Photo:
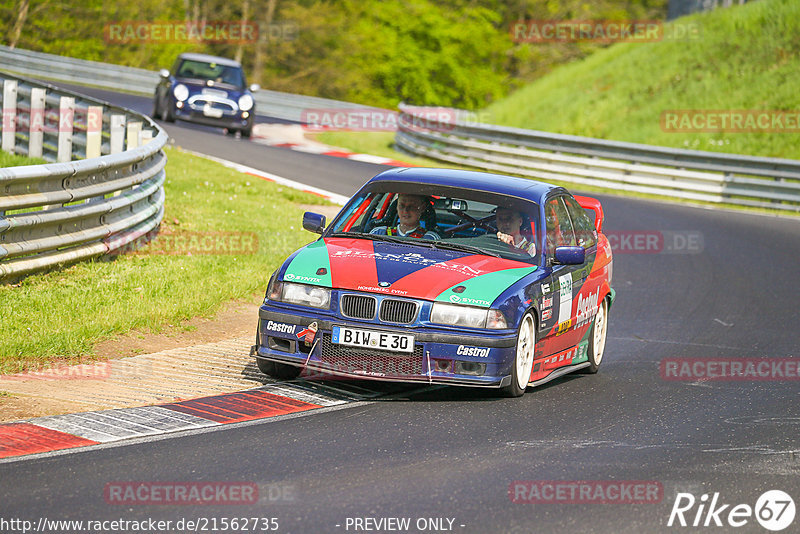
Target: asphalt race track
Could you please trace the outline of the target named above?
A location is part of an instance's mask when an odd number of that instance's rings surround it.
[[[792,357],[797,370],[800,295],[795,287],[800,241],[800,221],[601,195],[606,217],[605,230],[618,240],[612,284],[618,295],[611,312],[605,357],[598,375],[571,375],[530,391],[521,399],[500,399],[482,390],[415,387],[374,400],[292,416],[67,453],[0,463],[0,518],[98,520],[171,520],[207,518],[278,518],[278,533],[390,532],[389,518],[409,518],[408,532],[587,532],[610,533],[669,532],[767,532],[754,516],[729,517],[732,508],[743,503],[753,509],[765,490],[783,490],[800,505],[800,380],[795,376],[720,381],[700,379],[669,380],[665,359],[706,359],[768,358],[770,362]],[[381,166],[266,147],[247,140],[226,137],[213,128],[167,124],[178,145],[225,158],[348,196]],[[107,484],[126,481],[255,483],[260,487],[258,504],[184,506],[108,504],[103,492]],[[561,482],[562,489],[585,480],[592,488],[643,484],[658,488],[656,497],[634,504],[607,494],[612,502],[582,502],[566,493],[547,502],[511,502],[536,500],[515,481]],[[683,514],[690,528],[667,525],[679,492],[692,494],[697,503]],[[119,104],[149,113],[149,99],[101,93]],[[657,236],[655,247],[642,247],[636,236]],[[717,509],[729,505],[712,518],[707,513],[714,498]],[[785,532],[797,531],[800,517]],[[261,524],[247,532],[265,532]],[[736,529],[728,521],[745,522]]]

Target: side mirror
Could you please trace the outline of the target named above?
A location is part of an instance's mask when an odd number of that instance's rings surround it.
[[[259,91],[261,88],[259,84],[251,84],[249,88],[252,93]]]
[[[569,265],[579,265],[585,263],[585,248],[578,246],[559,246],[561,247],[556,247],[554,255],[554,261],[556,264]]]
[[[323,215],[311,212],[305,212],[303,218],[303,228],[311,232],[321,234],[323,233],[326,221],[326,217]]]
[[[169,71],[166,69],[160,69],[159,72],[159,76],[163,79],[168,79],[170,75]]]

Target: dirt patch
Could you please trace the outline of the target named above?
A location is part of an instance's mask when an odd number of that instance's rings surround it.
[[[134,331],[97,344],[94,348],[99,360],[154,353],[169,349],[180,348],[249,335],[254,337],[257,325],[259,307],[264,298],[262,292],[246,300],[235,301],[227,304],[213,318],[195,318],[177,325],[168,325],[163,332],[157,334],[138,331]]]
[[[99,361],[81,366],[60,367],[51,375],[31,380],[23,378],[12,380],[0,377],[0,421],[7,422],[43,416],[182,400],[258,386],[259,375],[246,352],[257,328],[258,308],[263,298],[260,293],[248,299],[228,303],[212,318],[195,318],[177,325],[169,325],[159,334],[134,331],[100,343],[94,347]],[[212,365],[207,362],[208,344],[237,339],[242,340],[238,349],[220,348],[221,361]],[[168,353],[155,356],[167,369],[155,369],[162,364],[136,363],[139,358],[150,358],[150,354],[198,346],[197,356],[190,350],[175,358]],[[85,374],[84,379],[76,380],[76,374]],[[191,373],[202,373],[192,380]],[[148,384],[156,376],[156,383]]]

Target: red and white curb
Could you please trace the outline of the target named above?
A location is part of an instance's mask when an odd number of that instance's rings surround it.
[[[355,153],[340,149],[321,145],[320,146],[298,143],[274,142],[270,142],[263,139],[254,139],[254,141],[271,147],[288,148],[295,151],[348,159],[367,163],[384,165],[396,167],[413,167],[418,166],[413,164],[389,158],[361,153]]]
[[[152,406],[108,410],[42,417],[24,421],[0,424],[0,459],[109,443],[128,439],[270,418],[366,400],[382,394],[353,384],[340,384],[336,387],[305,381],[294,382],[273,384],[238,392]]]
[[[417,166],[410,163],[374,155],[351,152],[340,148],[327,145],[305,138],[307,132],[301,124],[258,124],[254,127],[252,140],[257,143],[272,147],[287,148],[295,151],[348,159],[363,162],[398,167],[412,167]],[[319,133],[319,130],[314,130],[314,133]]]

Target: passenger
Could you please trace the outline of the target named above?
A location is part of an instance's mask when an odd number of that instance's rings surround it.
[[[429,201],[427,197],[409,194],[398,194],[397,207],[398,223],[396,227],[378,226],[369,233],[396,236],[420,238],[439,240],[440,236],[434,232],[426,229],[420,225],[420,220],[425,211],[429,206]]]
[[[496,213],[497,238],[506,243],[525,252],[531,256],[535,256],[536,252],[535,240],[532,236],[530,241],[522,234],[522,226],[524,219],[523,215],[518,211],[502,207],[498,207]]]

